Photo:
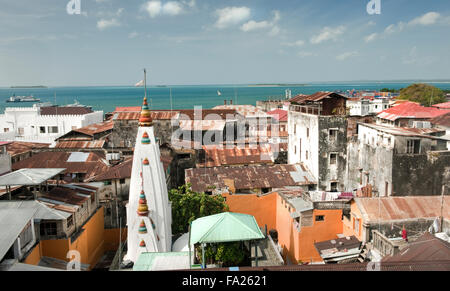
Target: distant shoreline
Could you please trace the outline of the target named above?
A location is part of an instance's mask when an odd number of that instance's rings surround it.
[[[14,89],[31,89],[48,88],[47,86],[39,85],[37,86],[12,86],[9,88]]]
[[[247,85],[247,87],[301,87],[308,86],[305,84],[249,84],[251,85]]]

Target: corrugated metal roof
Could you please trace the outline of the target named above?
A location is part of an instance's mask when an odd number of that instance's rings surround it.
[[[450,112],[445,114],[444,114],[434,118],[430,120],[431,123],[435,125],[438,125],[446,127],[450,127]]]
[[[277,120],[281,122],[287,122],[288,120],[288,112],[287,110],[277,109],[266,113],[272,116]]]
[[[422,129],[418,129],[401,127],[397,127],[387,126],[378,124],[358,123],[362,126],[368,127],[376,130],[385,132],[386,133],[398,136],[406,136],[417,137],[433,139],[443,139],[440,137],[423,134],[421,133],[429,133],[438,132],[442,130],[430,129],[431,130]]]
[[[79,132],[90,136],[94,136],[96,134],[111,130],[112,130],[114,125],[112,121],[108,121],[104,122],[95,124],[92,124],[88,126],[72,130],[72,131],[77,132]]]
[[[311,95],[298,95],[289,100],[291,101],[289,102],[293,102],[301,104],[308,102],[318,102],[324,100],[322,99],[331,98],[342,98],[347,99],[347,97],[343,95],[337,94],[339,93],[329,92],[317,92]]]
[[[53,106],[51,107],[40,107],[40,115],[83,115],[88,114],[93,112],[92,109],[84,107],[59,107]]]
[[[102,149],[104,146],[106,142],[105,140],[96,140],[92,141],[62,141],[58,142],[55,146],[55,148],[60,149]]]
[[[407,197],[393,197],[371,198],[354,198],[364,218],[366,223],[376,223],[380,221],[389,221],[410,219],[431,218],[439,217],[441,214],[441,196],[411,196]],[[443,201],[443,214],[445,218],[450,219],[450,196],[444,196]]]
[[[208,167],[216,167],[232,165],[241,165],[256,164],[273,163],[274,161],[272,152],[269,144],[261,145],[253,147],[245,147],[233,146],[233,148],[228,148],[225,146],[222,148],[215,146],[202,146],[205,153],[206,162],[204,162],[197,164],[197,168]]]
[[[6,148],[7,152],[11,155],[11,157],[32,151],[34,149],[47,148],[51,145],[49,144],[38,143],[26,142],[19,142],[15,141],[13,142],[9,142],[6,144]]]
[[[226,123],[226,121],[222,120],[180,120],[179,122],[179,126],[181,130],[188,131],[198,130],[201,131],[223,131],[225,127]]]
[[[266,118],[270,117],[268,114],[261,109],[252,105],[222,105],[212,108],[215,110],[234,110],[246,118],[253,118],[257,117],[258,118]]]
[[[31,221],[36,211],[35,209],[19,209],[3,208],[2,205],[3,203],[0,202],[0,260],[2,260],[7,252],[24,229],[27,223]]]
[[[449,243],[438,238],[427,232],[420,237],[416,240],[412,242],[409,242],[407,247],[403,249],[397,254],[393,256],[386,257],[382,259],[382,263],[387,262],[409,262],[422,261],[426,260],[431,261],[436,260],[434,261],[450,260],[450,243]]]
[[[134,159],[130,158],[119,164],[114,166],[106,171],[100,174],[89,179],[88,181],[103,181],[117,179],[130,178],[131,176],[132,166],[133,160]]]
[[[419,104],[411,102],[405,102],[401,104],[385,110],[380,113],[376,116],[383,119],[391,120],[389,121],[394,121],[400,118],[411,118],[430,119],[450,112],[449,110],[444,110],[432,107],[424,107]]]
[[[282,188],[288,186],[296,186],[316,184],[315,180],[309,170],[305,166],[304,168],[293,165],[262,165],[258,166],[230,167],[199,168],[186,170],[186,182],[191,183],[193,191],[200,192],[208,191],[212,185],[217,189],[225,189],[229,187],[225,184],[225,180],[233,180],[235,189],[251,189],[274,188]],[[291,174],[296,172],[295,177],[303,177],[305,178],[295,181]]]
[[[49,168],[65,168],[65,173],[82,173],[86,174],[85,180],[91,178],[89,177],[95,176],[109,169],[109,165],[105,162],[105,154],[102,152],[89,152],[88,157],[85,162],[67,162],[67,161],[72,152],[43,152],[36,154],[29,158],[18,162],[12,165],[13,170],[25,168],[40,168],[44,167]]]
[[[450,102],[446,102],[442,103],[433,105],[433,107],[434,107],[442,109],[450,109]]]
[[[190,242],[191,244],[202,243],[212,243],[227,242],[242,241],[264,239],[265,237],[262,233],[254,217],[250,215],[244,214],[227,212],[200,218],[195,220],[191,224],[191,233]]]
[[[61,173],[66,170],[63,168],[35,168],[31,169],[27,168],[23,168],[14,172],[9,173],[0,177],[0,186],[26,186],[39,185]]]

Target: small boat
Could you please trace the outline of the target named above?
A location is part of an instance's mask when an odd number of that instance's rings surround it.
[[[10,98],[5,101],[8,102],[38,102],[41,100],[36,98],[35,98],[32,96],[15,96],[15,93],[14,95],[10,97]]]

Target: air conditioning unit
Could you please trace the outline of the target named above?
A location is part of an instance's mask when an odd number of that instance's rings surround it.
[[[120,153],[110,153],[106,154],[106,157],[107,161],[115,161],[120,160],[121,156]]]

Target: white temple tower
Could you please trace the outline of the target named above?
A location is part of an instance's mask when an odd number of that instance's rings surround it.
[[[160,157],[159,146],[155,139],[153,123],[151,118],[146,96],[144,97],[134,153],[130,186],[129,201],[127,207],[127,225],[128,231],[127,242],[128,250],[125,259],[135,262],[142,252],[171,252],[172,238],[171,225],[172,221],[171,212],[171,203],[169,202],[165,176],[163,167]]]

